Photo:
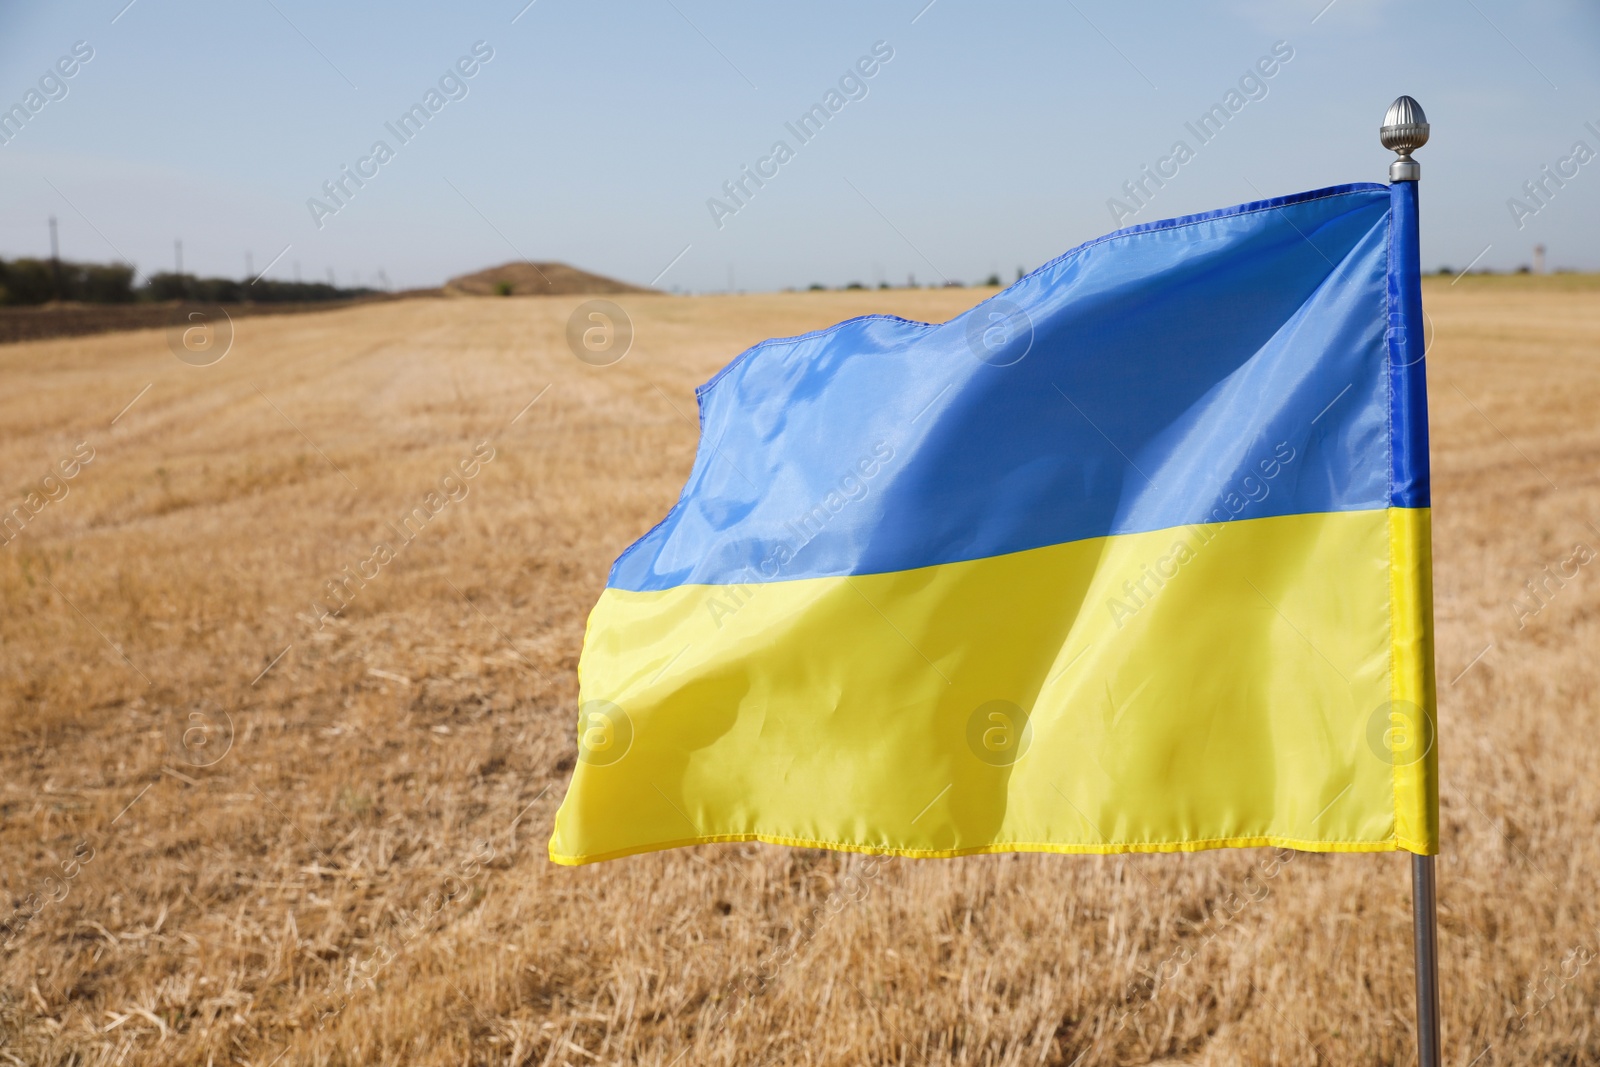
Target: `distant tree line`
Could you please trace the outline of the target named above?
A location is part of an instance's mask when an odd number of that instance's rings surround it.
[[[262,279],[253,283],[227,278],[200,278],[193,275],[164,272],[148,276],[141,285],[134,286],[135,270],[126,264],[97,264],[24,258],[0,261],[0,306],[40,305],[55,300],[100,304],[117,304],[187,300],[217,303],[249,303],[315,302],[354,298],[376,291],[368,288],[347,289],[320,282],[290,282]]]

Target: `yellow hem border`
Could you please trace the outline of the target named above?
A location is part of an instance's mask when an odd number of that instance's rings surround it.
[[[704,844],[757,842],[779,846],[813,848],[849,853],[923,859],[942,859],[975,855],[1029,852],[1078,855],[1146,854],[1196,852],[1223,848],[1278,847],[1307,852],[1338,853],[1367,853],[1405,851],[1421,855],[1437,854],[1437,848],[1429,849],[1425,844],[1396,837],[1372,841],[1315,841],[1268,835],[1197,840],[1092,844],[1018,843],[996,843],[957,849],[915,849],[826,842],[764,834],[728,834],[694,837],[641,845],[590,856],[566,856],[549,850],[549,860],[561,866],[574,867],[642,854]]]

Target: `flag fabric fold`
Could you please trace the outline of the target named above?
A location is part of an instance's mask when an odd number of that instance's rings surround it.
[[[551,859],[567,865],[710,841],[749,841],[928,857],[1007,851],[1106,853],[1271,845],[1323,851],[1438,850],[1426,411],[1415,242],[1415,184],[1343,186],[1125,229],[1076,248],[944,325],[874,315],[752,347],[698,390],[701,442],[686,487],[670,513],[618,559],[589,622],[579,669],[578,761],[550,843]]]

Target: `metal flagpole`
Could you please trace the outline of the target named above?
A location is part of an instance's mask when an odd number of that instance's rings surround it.
[[[1427,142],[1430,128],[1420,105],[1410,96],[1401,96],[1389,107],[1379,134],[1383,146],[1398,153],[1388,172],[1402,216],[1396,220],[1396,253],[1403,257],[1404,285],[1415,286],[1416,292],[1402,294],[1402,301],[1413,305],[1420,313],[1420,268],[1418,242],[1417,186],[1421,169],[1410,153]],[[1412,895],[1417,1006],[1418,1067],[1441,1067],[1435,857],[1412,854]]]
[[[1435,857],[1412,854],[1414,948],[1417,996],[1418,1067],[1440,1067],[1441,1059],[1438,980],[1435,869]]]

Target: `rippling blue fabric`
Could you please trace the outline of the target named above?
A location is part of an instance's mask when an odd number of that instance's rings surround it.
[[[1074,249],[950,322],[935,325],[882,316],[853,319],[818,333],[758,343],[698,390],[702,440],[679,504],[615,563],[608,583],[616,589],[658,590],[691,583],[736,584],[894,571],[985,557],[1080,539],[1213,521],[1426,504],[1426,440],[1421,441],[1421,482],[1413,465],[1402,471],[1391,438],[1391,405],[1408,379],[1390,373],[1394,330],[1417,320],[1389,296],[1391,195],[1389,186],[1358,183],[1122,230]]]

